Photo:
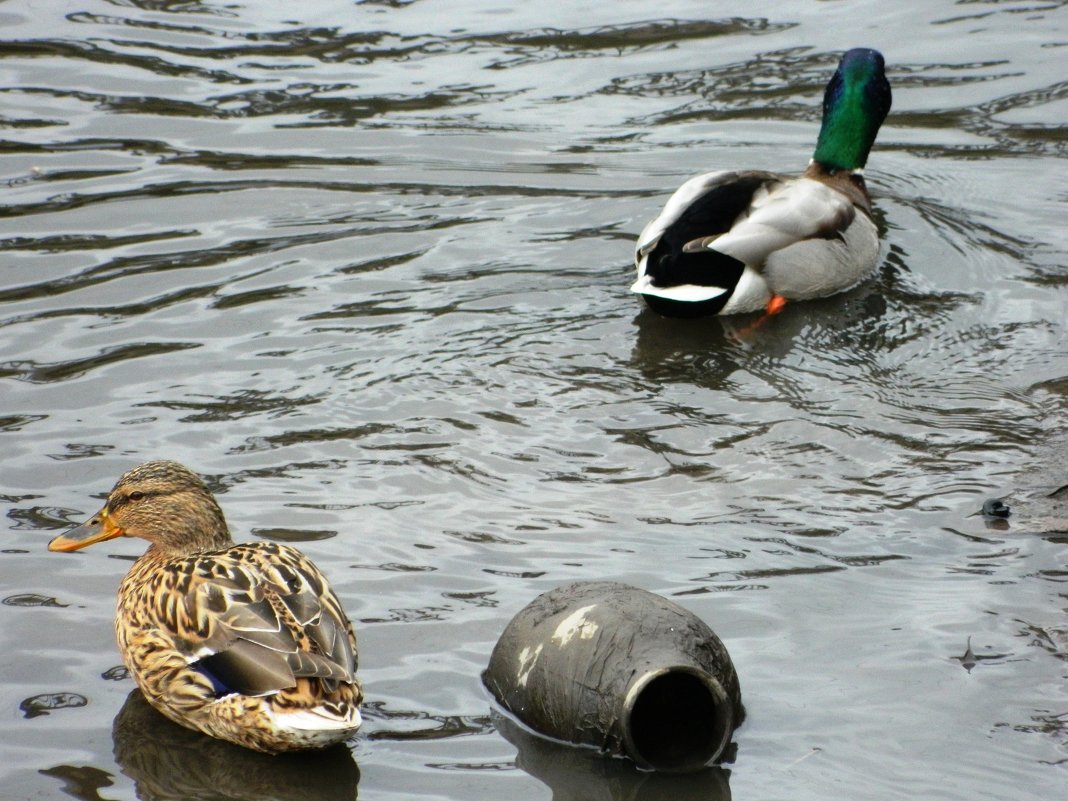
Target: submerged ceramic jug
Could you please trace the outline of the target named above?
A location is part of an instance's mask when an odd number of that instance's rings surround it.
[[[625,584],[599,581],[568,584],[539,596],[511,620],[494,648],[483,682],[502,706],[535,732],[566,742],[596,747],[603,753],[628,756],[642,768],[679,771],[696,770],[718,759],[744,716],[738,679],[726,648],[712,630],[695,615],[661,596]]]

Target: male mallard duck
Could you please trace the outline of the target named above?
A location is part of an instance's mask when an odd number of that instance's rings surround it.
[[[263,542],[234,545],[220,507],[198,475],[172,461],[152,461],[127,471],[113,487],[103,508],[86,523],[51,540],[49,551],[71,551],[119,536],[140,537],[151,543],[119,585],[116,632],[123,659],[149,703],[178,724],[246,747],[271,753],[328,746],[351,735],[360,727],[361,686],[356,678],[357,650],[353,628],[325,577],[307,557],[289,546]]]
[[[871,203],[861,171],[891,103],[891,89],[884,73],[884,57],[876,50],[860,48],[846,51],[824,93],[822,123],[814,155],[802,177],[790,177],[763,171],[720,171],[697,176],[684,183],[640,235],[636,249],[637,280],[632,287],[655,311],[672,316],[723,315],[767,309],[772,314],[787,301],[822,297],[848,289],[875,269],[879,249],[877,229],[871,218]]]

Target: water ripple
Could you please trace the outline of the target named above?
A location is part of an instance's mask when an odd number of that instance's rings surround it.
[[[677,597],[714,624],[736,659],[756,725],[741,729],[731,779],[736,796],[772,797],[785,779],[803,795],[937,795],[950,780],[965,793],[1050,798],[1061,741],[1047,707],[1062,700],[1064,545],[1056,514],[1033,515],[1021,467],[1051,464],[1066,407],[1063,145],[1066,84],[1056,70],[1056,4],[784,4],[766,17],[689,19],[695,9],[670,1],[651,16],[625,4],[488,5],[397,2],[256,5],[90,0],[75,9],[38,3],[32,16],[4,6],[4,111],[0,114],[2,406],[8,574],[35,577],[6,594],[6,679],[17,699],[46,698],[62,687],[94,703],[19,723],[19,743],[4,746],[4,787],[23,797],[55,794],[55,782],[17,765],[55,765],[54,778],[133,797],[135,780],[182,788],[187,772],[151,740],[174,737],[180,756],[215,756],[153,722],[98,748],[117,707],[112,629],[115,583],[139,548],[123,539],[68,560],[44,551],[48,533],[83,519],[119,473],[145,458],[175,457],[201,472],[220,497],[235,534],[298,542],[328,574],[359,629],[369,729],[350,745],[366,764],[364,794],[382,798],[523,796],[540,791],[511,746],[477,713],[486,703],[477,677],[506,618],[539,592],[568,580],[609,576]],[[790,306],[770,319],[665,321],[628,293],[636,233],[686,175],[717,168],[801,169],[812,148],[826,78],[847,38],[884,49],[896,98],[867,170],[885,251],[872,278],[834,298]],[[1014,516],[996,529],[974,513],[992,496],[1009,499]],[[916,758],[885,759],[888,737]],[[68,624],[43,626],[61,598]],[[552,789],[562,796],[582,794],[572,779]],[[91,770],[64,765],[73,748]],[[960,670],[970,636],[974,671]],[[44,662],[62,673],[41,682]]]

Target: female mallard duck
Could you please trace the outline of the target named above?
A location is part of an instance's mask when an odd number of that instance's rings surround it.
[[[116,631],[122,658],[148,701],[167,717],[182,725],[249,748],[270,753],[324,747],[348,737],[360,727],[361,686],[356,678],[357,648],[352,626],[323,574],[298,550],[275,543],[233,544],[221,509],[198,475],[172,461],[151,461],[126,472],[113,487],[103,508],[86,523],[51,540],[51,551],[71,551],[118,536],[140,537],[151,543],[119,585]]]
[[[879,252],[878,233],[871,217],[871,203],[861,171],[891,103],[891,89],[884,73],[884,57],[876,50],[857,48],[844,54],[824,94],[822,124],[812,161],[802,176],[793,178],[765,171],[723,171],[696,176],[682,185],[640,235],[636,248],[637,280],[632,287],[656,311],[671,316],[725,315],[759,310],[778,311],[787,300],[803,300],[835,294],[854,285],[874,270]]]

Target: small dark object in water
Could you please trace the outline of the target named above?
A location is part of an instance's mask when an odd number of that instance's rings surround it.
[[[112,787],[114,783],[112,775],[102,769],[90,766],[57,765],[57,766],[37,771],[42,775],[57,779],[62,783],[62,791],[64,795],[79,799],[96,799],[103,798],[98,791],[104,788]]]
[[[988,516],[1004,518],[1010,516],[1010,508],[999,499],[988,499],[983,503],[982,510],[983,514]]]
[[[107,680],[116,681],[125,680],[131,677],[128,668],[124,665],[118,665],[110,668],[101,674],[101,678]]]
[[[566,742],[598,748],[602,753],[629,757],[642,768],[683,772],[698,770],[721,757],[744,714],[737,675],[727,651],[711,628],[689,611],[660,596],[622,583],[600,581],[565,584],[538,597],[513,617],[495,647],[482,680],[500,704],[537,733]]]
[[[23,716],[28,719],[48,714],[53,710],[86,706],[88,701],[84,696],[75,693],[61,692],[60,693],[42,694],[27,698],[22,701],[19,708],[23,712]]]
[[[65,607],[69,604],[61,604],[56,598],[33,593],[23,593],[3,598],[2,603],[9,606],[30,607]]]
[[[954,658],[958,660],[968,673],[977,665],[977,659],[971,646],[971,636],[968,635],[966,649],[963,655]]]

